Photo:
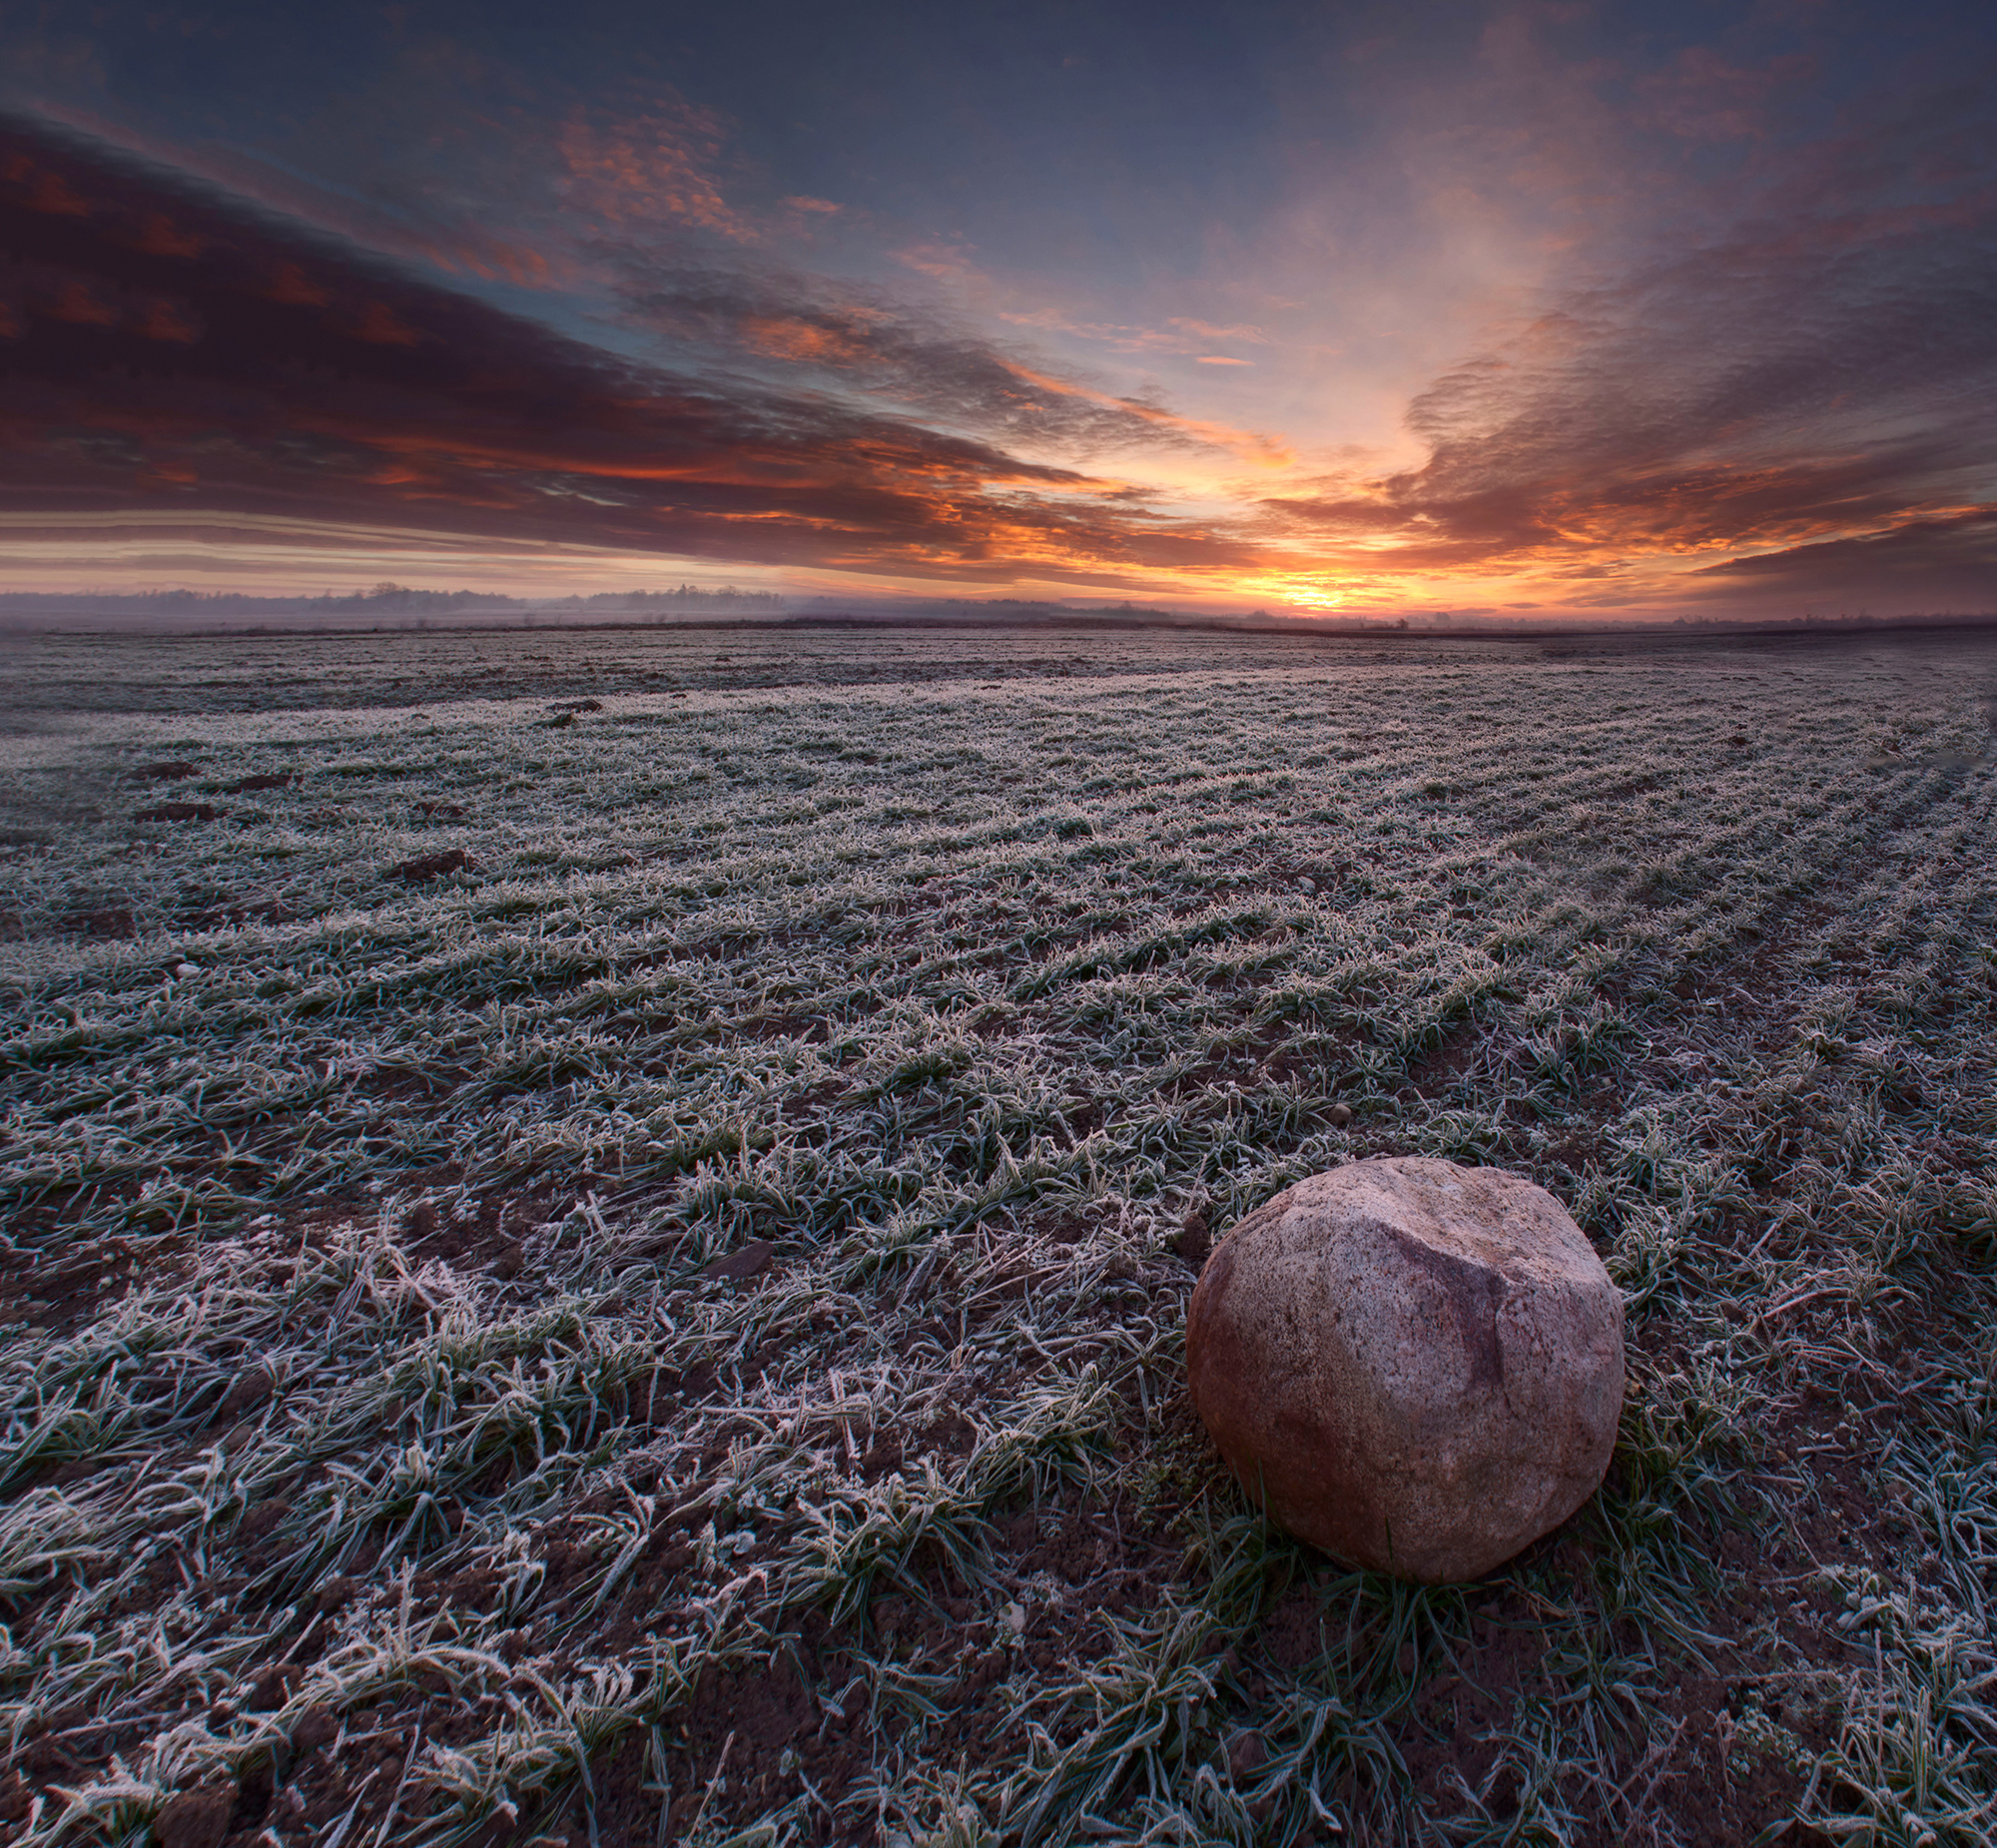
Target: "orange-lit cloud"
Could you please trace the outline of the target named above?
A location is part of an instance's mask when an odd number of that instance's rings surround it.
[[[413,346],[420,342],[421,336],[416,330],[403,323],[385,303],[373,301],[366,304],[353,327],[355,337],[379,344]]]
[[[323,305],[330,299],[325,289],[308,278],[302,266],[295,262],[280,262],[268,290],[271,300],[282,303],[309,306]]]
[[[562,126],[557,143],[566,173],[560,188],[567,204],[611,226],[626,228],[641,225],[694,228],[742,242],[758,235],[750,222],[727,203],[714,169],[722,151],[721,124],[708,112],[682,107],[669,114],[661,111],[633,118],[598,120],[578,109]]]
[[[1167,325],[1207,342],[1233,340],[1262,345],[1271,344],[1271,336],[1259,326],[1251,324],[1220,325],[1191,318],[1168,317]]]
[[[153,256],[186,257],[198,255],[201,248],[200,240],[181,230],[165,214],[153,214],[147,218],[137,241],[137,248]]]
[[[120,317],[118,308],[87,281],[71,279],[64,284],[49,306],[49,311],[58,318],[83,325],[108,326],[115,324]]]
[[[938,242],[929,242],[910,246],[892,253],[894,260],[910,270],[938,281],[959,285],[980,280],[980,274],[967,253],[957,246]]]
[[[138,331],[146,338],[183,344],[191,343],[199,338],[203,329],[198,315],[187,306],[165,298],[157,298],[145,305],[134,323]]]

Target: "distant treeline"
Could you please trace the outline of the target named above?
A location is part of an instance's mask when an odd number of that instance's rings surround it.
[[[536,607],[557,608],[722,609],[771,610],[783,608],[787,601],[781,594],[740,590],[731,586],[718,589],[702,589],[687,583],[672,590],[597,593],[588,597],[574,596],[563,599],[540,600]]]
[[[25,591],[0,593],[0,611],[205,615],[444,613],[492,609],[599,609],[775,611],[785,607],[782,595],[729,588],[709,589],[686,584],[670,590],[621,591],[553,598],[524,598],[477,590],[421,590],[383,582],[364,592],[284,597],[179,589],[123,593],[52,593]]]
[[[670,613],[756,627],[773,621],[797,627],[920,627],[961,624],[1114,630],[1163,628],[1346,635],[1397,632],[1459,637],[1570,634],[1866,632],[1879,630],[1992,625],[1997,614],[1945,613],[1850,614],[1646,616],[1622,621],[1551,612],[1533,615],[1489,612],[1335,613],[1221,613],[1166,609],[1130,603],[1085,605],[1022,599],[788,599],[779,593],[694,586],[523,598],[478,590],[422,590],[385,582],[363,592],[287,597],[176,588],[124,593],[0,592],[0,618],[158,617],[241,626],[240,618],[403,619],[390,626],[427,628],[432,619],[492,615],[532,626],[539,617],[617,621],[621,615],[658,624]]]

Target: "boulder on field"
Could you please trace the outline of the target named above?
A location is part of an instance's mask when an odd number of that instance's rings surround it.
[[[1424,1582],[1462,1581],[1490,1570],[1566,1520],[1602,1482],[1614,1447],[1624,1390],[1624,1315],[1621,1295],[1583,1233],[1554,1197],[1521,1176],[1419,1157],[1357,1160],[1294,1185],[1243,1220],[1213,1247],[1190,1301],[1186,1357],[1193,1401],[1229,1468],[1278,1524],[1345,1561]]]

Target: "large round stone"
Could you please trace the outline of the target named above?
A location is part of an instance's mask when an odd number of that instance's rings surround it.
[[[1624,1315],[1621,1295],[1575,1221],[1547,1191],[1515,1174],[1420,1157],[1360,1160],[1296,1184],[1239,1223],[1212,1250],[1192,1296],[1186,1334],[1192,1398],[1229,1468],[1278,1524],[1344,1560],[1426,1583],[1466,1579],[1487,1572],[1566,1520],[1601,1483],[1614,1447],[1624,1389]]]

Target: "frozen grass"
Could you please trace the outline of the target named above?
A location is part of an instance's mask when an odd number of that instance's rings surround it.
[[[1991,722],[1997,649],[1969,643],[1535,651],[1179,638],[638,636],[146,643],[73,639],[18,647],[5,773],[0,1498],[0,1825],[16,1843],[141,1843],[168,1805],[215,1797],[242,1843],[691,1842],[1722,1842],[1982,1843],[1997,1829],[1997,1376]],[[1182,1395],[1183,1223],[1224,1226],[1294,1178],[1379,1151],[1514,1166],[1567,1200],[1630,1295],[1634,1389],[1611,1482],[1575,1522],[1486,1584],[1431,1593],[1345,1572],[1264,1529],[1216,1470]],[[133,821],[167,799],[224,811],[210,821]]]

